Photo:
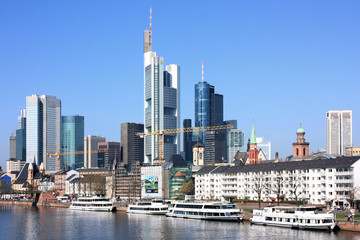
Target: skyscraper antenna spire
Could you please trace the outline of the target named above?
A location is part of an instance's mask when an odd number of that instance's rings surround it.
[[[148,30],[152,31],[152,7],[150,7],[150,29]]]
[[[202,82],[204,82],[204,63],[202,60]]]

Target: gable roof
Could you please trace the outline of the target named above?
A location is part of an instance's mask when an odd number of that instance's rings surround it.
[[[34,177],[35,177],[39,170],[36,164],[34,163],[26,163],[21,170],[17,178],[13,184],[23,184],[27,181],[28,177],[28,172],[29,164],[31,164],[32,165]]]

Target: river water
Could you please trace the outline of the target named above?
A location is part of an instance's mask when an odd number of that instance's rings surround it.
[[[360,240],[360,233],[344,232],[332,233],[321,231],[296,230],[284,228],[272,227],[267,227],[256,225],[251,225],[247,222],[242,223],[203,221],[187,219],[168,218],[164,216],[136,215],[131,215],[121,212],[112,213],[104,212],[85,212],[59,208],[26,207],[22,206],[0,205],[0,239],[254,239],[258,240],[263,239],[269,240],[278,239],[332,240],[337,239]]]

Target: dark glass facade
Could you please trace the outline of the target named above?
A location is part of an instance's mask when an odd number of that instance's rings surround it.
[[[144,161],[144,138],[139,137],[141,136],[136,136],[137,133],[141,133],[144,132],[144,124],[134,123],[125,123],[121,124],[121,148],[122,162],[126,165],[130,167],[135,164],[137,163],[135,162],[143,163]]]
[[[183,150],[185,154],[185,160],[187,163],[191,163],[193,162],[193,158],[192,147],[195,143],[193,141],[193,133],[191,132],[184,132],[183,135]],[[184,119],[183,122],[183,128],[187,128],[192,126],[191,119]]]

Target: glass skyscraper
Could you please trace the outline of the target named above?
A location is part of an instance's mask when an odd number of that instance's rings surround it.
[[[61,128],[60,124],[61,120],[61,101],[54,96],[39,95],[26,96],[26,162],[35,162],[39,165],[44,162],[45,171],[56,172],[57,170],[57,162],[56,157],[50,157],[45,154],[50,153],[56,153],[60,146],[60,134]]]
[[[156,52],[152,52],[152,34],[151,29],[144,32],[144,124],[144,132],[149,133],[160,130],[179,128],[180,124],[180,67],[174,64],[168,65],[164,71],[164,58],[156,56]],[[159,135],[148,135],[144,137],[144,163],[152,163],[154,159],[158,158],[159,154]],[[169,134],[163,136],[163,156],[166,161],[170,160],[171,156],[180,152],[179,134]]]
[[[21,160],[26,160],[26,111],[24,108],[22,111],[21,109],[21,114],[18,118],[18,128],[16,131],[16,159]]]
[[[346,151],[345,152],[346,147],[352,147],[352,110],[341,110],[339,111],[328,111],[326,114],[326,135],[327,153],[335,155],[345,155]]]
[[[84,151],[84,117],[76,115],[77,116],[62,116],[61,127],[61,152],[68,153],[79,151]],[[61,162],[60,160],[62,170],[73,170],[77,168],[80,168],[84,166],[84,154],[70,154],[61,156]]]

